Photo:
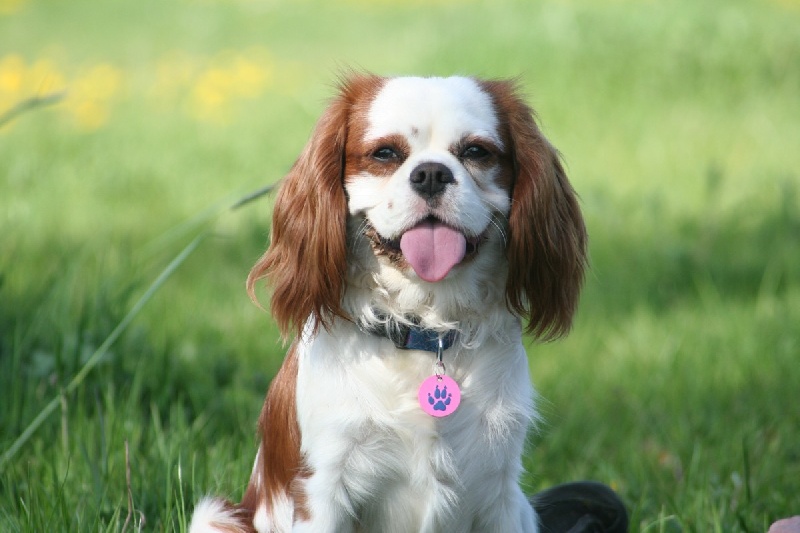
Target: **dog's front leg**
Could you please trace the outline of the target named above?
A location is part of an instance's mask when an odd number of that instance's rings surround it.
[[[309,516],[304,519],[295,521],[292,531],[294,533],[352,533],[356,531],[355,520],[347,506],[343,505],[334,498],[330,497],[326,498],[316,498],[309,497],[309,507],[313,508],[313,512]]]

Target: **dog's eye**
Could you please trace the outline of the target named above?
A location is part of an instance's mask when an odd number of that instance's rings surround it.
[[[390,147],[381,147],[372,152],[372,158],[378,161],[383,162],[387,162],[399,159],[401,157],[396,150]]]
[[[466,146],[460,153],[459,157],[463,159],[472,160],[481,160],[489,156],[490,152],[485,148],[479,145],[473,145],[475,144]]]

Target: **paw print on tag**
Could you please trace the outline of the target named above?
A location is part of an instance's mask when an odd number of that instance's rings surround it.
[[[426,379],[421,385],[418,394],[419,403],[424,412],[435,417],[443,417],[452,414],[458,407],[460,403],[461,395],[458,385],[455,381],[447,376],[438,376],[434,375]]]
[[[436,385],[433,395],[428,392],[428,402],[434,411],[446,411],[452,400],[452,394],[447,392],[447,385],[440,391],[439,385]]]

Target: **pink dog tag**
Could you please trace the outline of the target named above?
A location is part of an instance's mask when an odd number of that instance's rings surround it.
[[[461,398],[461,393],[457,383],[451,378],[445,375],[433,375],[423,381],[419,389],[418,396],[419,403],[424,412],[435,417],[444,417],[450,415],[458,408]]]

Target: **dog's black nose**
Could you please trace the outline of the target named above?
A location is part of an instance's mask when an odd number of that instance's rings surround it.
[[[445,165],[441,163],[430,162],[420,164],[413,169],[411,173],[410,179],[412,187],[421,197],[430,199],[435,197],[443,191],[448,183],[454,183],[454,177],[452,171]]]

